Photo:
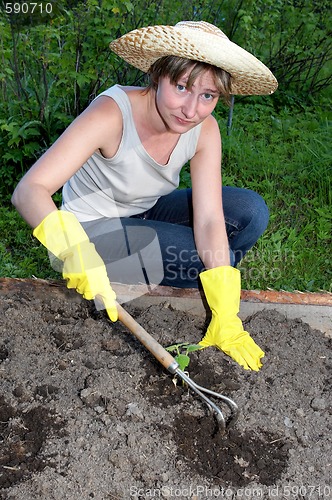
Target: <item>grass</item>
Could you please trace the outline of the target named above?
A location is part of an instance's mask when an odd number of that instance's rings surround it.
[[[239,106],[235,111],[232,130],[230,136],[224,135],[224,183],[254,189],[263,196],[270,210],[270,223],[265,233],[241,263],[241,269],[245,288],[311,291],[325,290],[331,292],[331,259],[330,254],[332,229],[331,156],[329,146],[331,142],[331,127],[324,111],[312,109],[306,111],[296,112],[285,109],[276,116],[272,108],[265,106],[256,106],[254,111],[247,106]]]
[[[0,207],[0,277],[21,278],[28,278],[35,277],[47,279],[58,279],[62,277],[52,269],[49,263],[47,250],[32,236],[32,230],[19,215],[14,208],[8,207]]]
[[[263,289],[313,291],[332,291],[331,278],[331,240],[332,228],[331,199],[331,155],[329,149],[331,142],[331,128],[325,107],[300,110],[282,109],[277,115],[272,107],[260,99],[251,104],[235,104],[231,135],[226,134],[226,110],[218,110],[218,116],[223,139],[223,174],[224,184],[254,189],[263,196],[270,209],[270,223],[265,233],[241,263],[242,287],[248,289]],[[31,231],[13,208],[8,206],[0,208],[0,276],[24,278],[34,276],[45,279],[62,277],[50,267],[46,250],[32,236]],[[189,174],[185,169],[182,174],[182,187],[189,185]]]

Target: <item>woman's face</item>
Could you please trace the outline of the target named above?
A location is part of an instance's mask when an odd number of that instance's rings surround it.
[[[158,112],[164,123],[169,130],[175,133],[182,133],[186,132],[203,121],[208,116],[212,113],[218,101],[219,93],[214,82],[213,73],[209,70],[200,74],[194,82],[191,88],[187,88],[188,77],[192,68],[189,68],[185,74],[175,84],[171,83],[169,77],[161,77],[158,82],[156,93],[156,104]]]

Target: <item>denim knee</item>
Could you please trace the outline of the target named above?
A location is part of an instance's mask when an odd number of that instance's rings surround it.
[[[254,245],[265,230],[268,224],[269,218],[269,210],[262,196],[251,190],[241,190],[241,193],[238,193],[238,203],[236,207],[234,203],[232,209],[228,211],[227,216],[225,213],[226,226],[230,247],[234,254],[235,258],[234,267],[240,262],[246,254]]]
[[[252,207],[251,218],[252,218],[251,229],[256,236],[256,241],[263,234],[267,227],[269,220],[269,210],[267,205],[265,201],[262,196],[257,193],[253,191],[252,202],[253,203]]]

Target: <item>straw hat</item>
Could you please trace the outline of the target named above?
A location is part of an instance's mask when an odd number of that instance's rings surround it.
[[[145,27],[134,30],[111,42],[109,48],[130,64],[144,72],[148,72],[152,64],[158,59],[165,56],[172,55],[196,61],[204,62],[222,68],[231,74],[231,94],[247,95],[272,94],[278,86],[277,80],[268,68],[254,56],[231,41],[220,29],[209,23],[202,21],[197,22],[189,21],[182,21],[173,26],[161,25]]]

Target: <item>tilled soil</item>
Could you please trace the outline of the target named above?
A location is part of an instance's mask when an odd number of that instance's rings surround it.
[[[259,373],[245,371],[220,351],[210,347],[190,354],[189,375],[197,384],[232,398],[241,409],[238,421],[223,437],[219,434],[215,419],[201,399],[179,381],[175,381],[120,322],[111,323],[103,311],[96,311],[93,304],[83,300],[75,293],[55,287],[0,289],[0,499],[31,500],[85,500],[169,498],[192,499],[227,498],[332,499],[332,455],[331,340],[299,320],[288,320],[276,311],[262,311],[247,319],[244,325],[265,352],[264,365]],[[180,342],[197,343],[203,336],[208,320],[175,310],[166,303],[138,309],[134,301],[123,306],[164,347]],[[219,401],[214,400],[228,416],[228,408]]]

